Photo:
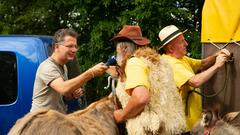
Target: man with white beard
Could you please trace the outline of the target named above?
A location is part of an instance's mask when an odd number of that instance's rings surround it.
[[[153,49],[146,46],[150,44],[150,40],[142,36],[141,28],[138,26],[125,25],[121,31],[111,39],[116,43],[117,61],[120,68],[118,68],[119,78],[118,84],[116,90],[117,95],[124,109],[117,109],[114,113],[115,120],[119,123],[126,121],[126,127],[129,135],[162,134],[181,134],[185,128],[185,117],[181,98],[177,91],[170,66],[165,59],[160,59],[159,54]]]

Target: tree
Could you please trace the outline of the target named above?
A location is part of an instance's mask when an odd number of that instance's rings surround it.
[[[27,0],[13,0],[11,1],[5,0],[0,1],[0,31],[4,34],[35,34],[52,35],[58,28],[69,27],[74,28],[79,34],[79,42],[80,48],[78,52],[78,57],[82,72],[83,71],[101,61],[105,62],[109,56],[114,55],[115,49],[115,45],[109,40],[126,24],[140,25],[142,27],[143,35],[152,40],[151,46],[155,48],[159,46],[158,32],[167,25],[173,24],[179,27],[181,30],[188,29],[186,36],[190,43],[190,50],[192,57],[200,57],[201,46],[200,41],[200,32],[201,10],[203,5],[203,1],[182,0],[134,0],[130,1],[120,0],[101,0],[97,1],[91,0]],[[94,79],[87,84],[88,98],[90,102],[95,100],[109,93],[109,89],[108,91],[103,90],[104,84],[106,84],[106,75],[96,79]]]

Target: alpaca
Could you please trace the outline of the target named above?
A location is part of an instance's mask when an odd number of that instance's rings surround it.
[[[113,116],[114,106],[115,108],[112,98],[107,97],[102,99],[91,104],[90,106],[83,110],[77,111],[71,114],[66,115],[53,110],[46,109],[42,109],[34,112],[29,113],[22,118],[17,121],[8,134],[9,135],[48,135],[46,134],[53,135],[109,135],[119,135],[118,125],[116,124]]]

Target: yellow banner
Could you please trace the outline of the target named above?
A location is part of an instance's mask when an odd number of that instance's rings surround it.
[[[202,13],[202,25],[201,42],[209,42],[209,38],[212,42],[228,42],[232,39],[235,41],[240,41],[240,0],[205,0],[205,1]]]

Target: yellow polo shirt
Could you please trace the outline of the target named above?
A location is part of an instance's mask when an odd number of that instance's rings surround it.
[[[187,82],[190,78],[194,76],[195,74],[199,69],[201,65],[201,60],[193,59],[186,56],[185,56],[181,59],[177,59],[171,56],[163,54],[162,57],[168,60],[173,70],[174,75],[174,79],[179,90],[180,95],[182,96],[184,107],[186,107],[186,100],[188,92],[189,91],[194,89],[194,88],[188,85]],[[187,122],[187,127],[186,131],[190,131],[196,122],[201,118],[202,106],[202,101],[201,96],[195,93],[191,93],[188,100],[188,107],[187,109],[188,113],[187,118],[186,124]],[[199,89],[195,89],[195,90],[200,91]]]
[[[127,61],[125,69],[126,77],[126,84],[125,89],[128,94],[131,95],[131,92],[129,90],[134,88],[138,86],[145,86],[148,90],[150,86],[150,84],[148,79],[149,69],[147,65],[141,58],[133,57]]]

